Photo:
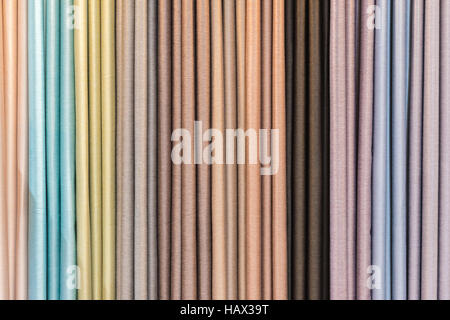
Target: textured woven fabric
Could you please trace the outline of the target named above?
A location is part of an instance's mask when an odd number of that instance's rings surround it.
[[[439,281],[438,285],[439,289],[438,296],[439,300],[446,300],[450,299],[450,270],[449,266],[450,262],[450,240],[449,236],[450,228],[450,217],[449,213],[450,207],[449,196],[450,160],[450,151],[446,142],[450,136],[450,95],[449,79],[450,71],[450,24],[447,18],[450,13],[450,2],[446,1],[441,1],[440,6],[440,100],[440,142],[441,140],[440,149],[440,193],[439,197],[440,201],[439,212],[440,212],[439,221]]]
[[[439,218],[439,149],[440,122],[439,115],[439,100],[440,88],[439,84],[440,74],[439,70],[440,66],[440,52],[439,48],[440,30],[440,1],[426,1],[425,5],[424,54],[424,87],[423,92],[424,96],[423,115],[423,160],[422,164],[423,174],[422,205],[422,242],[421,279],[421,299],[428,300],[438,298],[438,250],[439,228],[438,222]]]
[[[412,4],[411,18],[412,22],[411,29],[411,70],[410,85],[409,108],[409,129],[408,178],[409,182],[408,187],[408,293],[408,300],[420,300],[421,231],[421,216],[422,172],[422,150],[423,96],[423,55],[424,9],[424,1],[420,0],[415,0]]]

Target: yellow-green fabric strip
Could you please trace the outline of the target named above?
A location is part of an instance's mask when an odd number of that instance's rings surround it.
[[[115,299],[115,230],[116,226],[115,213],[115,138],[115,106],[115,19],[115,13],[114,0],[101,0],[101,44],[102,50],[101,55],[102,99],[102,179],[102,193],[103,237],[103,299],[107,300],[111,300]]]
[[[102,189],[102,134],[101,89],[102,85],[101,80],[101,52],[100,43],[101,39],[100,32],[100,0],[90,0],[88,9],[89,41],[89,143],[90,195],[91,230],[92,248],[92,299],[97,300],[102,300]]]
[[[77,19],[74,33],[75,45],[75,79],[76,101],[76,193],[77,215],[77,258],[80,278],[78,296],[79,300],[89,300],[92,298],[91,273],[91,247],[90,224],[89,189],[89,134],[88,75],[88,0],[75,0],[74,5],[77,10]]]

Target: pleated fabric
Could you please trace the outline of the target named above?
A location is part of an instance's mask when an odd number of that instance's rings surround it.
[[[60,279],[60,300],[74,300],[77,296],[76,241],[76,209],[75,158],[75,128],[76,124],[75,111],[75,81],[74,58],[74,29],[67,26],[73,26],[69,16],[62,14],[60,22],[61,26],[60,31],[60,43],[61,47],[60,64],[60,124],[60,174],[62,178],[60,187],[61,207],[60,228],[61,232]],[[73,0],[66,0],[61,3],[60,12],[71,12],[73,3]]]
[[[181,163],[172,163],[172,188],[171,211],[171,256],[170,267],[171,273],[170,277],[171,295],[171,300],[181,300],[182,294],[181,280],[182,276],[182,197],[181,191],[182,185],[182,170]],[[172,11],[172,73],[172,129],[182,128],[182,104],[181,100],[182,88],[182,60],[181,43],[182,39],[181,30],[181,24],[182,4],[181,0],[174,0],[172,4],[173,6]],[[180,144],[173,142],[173,148]]]
[[[347,257],[346,253],[347,249],[347,194],[346,190],[347,172],[347,147],[346,136],[347,118],[346,111],[347,107],[346,88],[346,56],[345,3],[340,1],[332,0],[330,3],[330,164],[331,168],[330,179],[330,235],[331,239],[330,250],[330,299],[349,299],[348,278],[348,268],[346,259],[340,257]]]
[[[392,60],[392,161],[392,276],[392,298],[395,300],[404,300],[407,296],[407,267],[406,263],[407,259],[406,232],[406,210],[407,194],[406,190],[407,168],[406,158],[407,152],[407,119],[408,107],[407,103],[408,91],[408,56],[409,52],[408,43],[408,17],[409,13],[408,6],[409,1],[393,2],[393,35]]]
[[[147,191],[148,197],[148,284],[148,298],[152,300],[158,299],[158,258],[157,253],[158,239],[157,218],[158,220],[157,201],[157,192],[158,188],[157,181],[158,174],[157,167],[157,154],[158,148],[157,139],[158,135],[157,100],[157,83],[157,64],[158,58],[157,53],[158,9],[158,2],[153,0],[148,2],[148,69],[148,125],[148,187]]]
[[[17,246],[17,220],[16,218],[17,206],[17,119],[17,62],[18,46],[17,39],[18,6],[17,1],[4,1],[3,4],[4,17],[3,15],[4,31],[3,37],[4,53],[4,109],[6,140],[5,144],[6,150],[6,165],[5,180],[7,185],[6,192],[6,207],[7,219],[9,279],[9,295],[10,299],[16,299],[16,261],[15,254]]]
[[[421,256],[421,224],[422,182],[422,135],[423,113],[423,50],[424,28],[424,1],[412,1],[411,12],[411,66],[409,104],[409,117],[408,130],[409,140],[408,163],[408,272],[408,300],[420,300]]]
[[[48,277],[47,284],[49,300],[58,300],[60,296],[60,230],[60,214],[61,210],[60,195],[60,129],[60,36],[60,1],[47,1],[45,10],[46,50],[46,85],[45,89],[46,97],[46,120],[45,124],[46,130],[45,146],[46,144],[47,178],[47,213],[48,229],[47,233],[48,245],[47,259],[48,267]]]
[[[160,300],[166,300],[171,298],[171,274],[172,270],[171,257],[171,227],[173,223],[171,215],[171,140],[171,105],[172,87],[171,82],[172,66],[171,62],[172,52],[172,37],[171,30],[172,4],[168,1],[159,1],[158,6],[158,110],[158,199],[158,292]],[[121,22],[118,20],[116,25],[120,26]]]
[[[27,251],[28,247],[28,199],[29,195],[28,190],[28,60],[28,29],[28,5],[26,0],[19,0],[18,5],[18,69],[17,116],[17,164],[18,168],[17,175],[17,241],[16,266],[16,300],[25,300],[29,297],[27,291],[28,281],[27,273],[28,269]]]
[[[29,190],[29,227],[28,242],[29,246],[28,257],[29,262],[28,275],[28,298],[32,300],[42,300],[47,298],[47,246],[46,171],[45,142],[45,80],[44,29],[44,1],[33,1],[28,3],[28,52],[29,74],[28,78],[29,92]]]
[[[78,11],[77,27],[74,31],[75,75],[76,113],[76,197],[77,219],[77,264],[79,268],[79,283],[78,298],[81,300],[90,300],[92,297],[92,274],[91,263],[92,259],[91,246],[91,221],[89,197],[89,102],[88,59],[88,2],[85,0],[75,0],[74,3]]]
[[[7,300],[9,297],[9,274],[8,255],[7,222],[6,199],[6,190],[7,186],[6,181],[6,146],[5,115],[4,84],[5,80],[4,75],[4,57],[3,34],[3,2],[0,0],[0,116],[0,177],[0,226],[1,230],[0,243],[0,277],[2,285],[0,288],[0,300]]]
[[[196,149],[197,158],[202,159],[201,164],[197,168],[197,181],[198,227],[197,243],[198,249],[198,299],[203,300],[210,300],[212,296],[211,287],[212,258],[211,247],[211,170],[209,165],[204,161],[202,149],[207,145],[204,141],[204,135],[201,131],[202,141],[202,147],[198,154]],[[210,2],[206,0],[198,0],[196,8],[196,39],[197,43],[196,52],[196,73],[197,93],[196,98],[197,104],[196,117],[197,121],[201,121],[203,128],[210,128],[211,121],[211,76],[210,72],[211,64],[211,39],[210,16]]]
[[[246,0],[236,0],[236,33],[237,85],[237,122],[238,128],[245,128],[246,118],[246,78],[245,74],[246,48]],[[246,299],[246,281],[247,277],[246,268],[246,252],[247,250],[246,241],[246,170],[245,165],[240,164],[238,167],[238,183],[237,187],[238,193],[238,281],[238,299]],[[237,149],[237,159],[243,159],[245,156],[245,146]]]
[[[356,244],[356,299],[361,300],[371,300],[371,293],[370,289],[367,285],[367,271],[371,264],[371,224],[372,202],[372,166],[373,134],[373,111],[374,47],[375,31],[368,28],[365,22],[368,18],[367,14],[361,14],[360,30],[359,69],[358,134],[357,189],[357,196],[356,219],[357,223]],[[361,8],[370,8],[375,5],[375,1],[371,0],[361,2]]]
[[[390,246],[388,231],[386,225],[390,226],[390,221],[388,216],[389,200],[390,197],[388,187],[389,183],[388,164],[388,129],[389,108],[390,95],[389,91],[390,85],[389,77],[390,59],[390,28],[386,27],[390,25],[390,7],[388,2],[383,0],[378,0],[376,4],[384,14],[381,20],[378,20],[379,26],[387,26],[375,29],[375,57],[374,66],[375,70],[374,83],[373,133],[372,198],[372,266],[371,274],[374,276],[372,286],[372,299],[377,300],[389,299],[389,282],[387,274],[391,272],[386,268],[389,254],[386,249]]]
[[[246,212],[247,216],[246,225],[246,239],[247,243],[246,260],[247,299],[252,300],[260,300],[262,295],[261,286],[261,245],[262,241],[261,236],[261,187],[260,164],[251,163],[247,155],[246,174]],[[258,132],[261,127],[261,83],[253,79],[261,79],[261,1],[247,1],[246,6],[246,105],[246,123],[245,130],[252,129]],[[250,150],[250,146],[248,143],[245,150],[250,153],[255,151]],[[252,145],[255,146],[255,140]]]
[[[130,300],[134,298],[133,266],[134,258],[134,199],[135,195],[134,188],[134,106],[134,49],[135,1],[118,1],[116,10],[119,14],[117,19],[119,26],[116,30],[118,42],[117,46],[120,53],[117,66],[119,75],[118,89],[117,116],[117,176],[118,192],[117,207],[117,234],[116,238],[117,244],[117,299],[122,300]]]
[[[107,300],[112,300],[116,298],[116,288],[115,284],[116,266],[116,248],[115,244],[116,232],[116,159],[115,155],[116,147],[116,73],[115,67],[116,63],[115,40],[115,6],[113,1],[101,1],[101,109],[102,138],[101,143],[102,156],[101,160],[102,164],[102,187],[101,191],[102,197],[102,299]]]
[[[356,58],[357,50],[357,23],[356,25],[357,10],[356,1],[345,1],[345,27],[346,33],[345,37],[346,71],[345,77],[346,103],[346,173],[347,177],[346,186],[347,206],[346,235],[347,283],[347,299],[351,300],[355,300],[356,252],[356,191],[357,183],[356,179],[357,175],[357,141],[356,137],[357,127],[357,95],[356,91],[357,85],[357,62]]]
[[[91,262],[92,278],[92,299],[97,300],[102,300],[102,195],[101,191],[102,187],[102,146],[101,142],[102,136],[101,132],[102,128],[101,83],[101,14],[100,1],[89,1],[88,6],[88,54],[89,60],[88,64],[89,84],[89,186],[90,215],[91,233],[91,252],[92,258]]]
[[[237,169],[236,146],[230,147],[228,144],[225,151],[226,170],[226,240],[227,282],[227,299],[232,300],[236,300],[238,295],[238,275],[237,271],[238,251],[237,237],[238,219],[237,212],[238,208],[237,195]],[[237,127],[237,107],[236,48],[236,5],[234,1],[223,1],[223,24],[224,28],[223,33],[224,49],[224,95],[225,117],[224,122],[226,130],[235,130]],[[265,240],[270,241],[270,236]],[[271,278],[268,277],[271,286]],[[268,207],[270,211],[270,204]]]
[[[446,18],[450,13],[450,3],[447,1],[441,1],[440,6],[440,99],[440,142],[441,140],[440,149],[440,193],[439,197],[440,201],[439,208],[439,262],[438,289],[439,287],[438,297],[441,301],[450,299],[450,271],[449,267],[450,259],[450,252],[448,244],[450,240],[448,237],[450,228],[448,192],[449,189],[448,180],[450,174],[449,167],[450,162],[448,146],[445,142],[450,136],[449,127],[450,129],[449,99],[450,52],[450,24]]]
[[[227,263],[226,245],[226,190],[223,182],[225,178],[224,155],[223,140],[222,145],[218,142],[211,159],[212,167],[212,187],[211,191],[212,213],[212,298],[216,300],[224,300],[227,296],[227,271],[226,267]],[[212,53],[212,91],[211,120],[212,128],[221,133],[225,132],[224,105],[224,68],[223,33],[223,24],[222,1],[218,0],[211,1],[211,10],[212,14],[211,19]],[[213,139],[218,139],[215,133]],[[247,286],[247,295],[249,295],[249,290]]]
[[[439,164],[440,146],[439,142],[440,132],[439,102],[440,90],[440,47],[439,43],[440,37],[440,1],[426,1],[425,5],[424,48],[424,80],[423,97],[424,101],[423,110],[423,158],[422,163],[423,173],[422,206],[422,247],[421,270],[421,299],[426,300],[433,300],[438,298],[438,273],[439,213],[439,185],[440,181]]]
[[[148,35],[147,30],[148,16],[148,5],[147,1],[135,0],[134,17],[134,31],[135,35],[134,42],[134,126],[134,136],[133,140],[135,153],[134,154],[134,224],[134,298],[138,300],[147,300],[148,296],[147,286],[148,282],[148,217],[147,211],[148,207],[148,167],[147,163],[148,157],[148,108],[147,104],[148,100],[148,75],[146,71],[148,70]]]
[[[305,39],[307,30],[306,23],[306,0],[296,1],[295,28],[295,54],[294,59],[295,63],[294,80],[293,109],[292,116],[293,122],[292,127],[292,173],[293,177],[292,186],[292,227],[293,231],[292,248],[292,265],[294,266],[292,270],[292,299],[302,300],[306,298],[306,225],[306,156],[305,152],[306,144],[306,111],[307,109],[306,88],[307,75],[306,62],[307,49],[304,43],[299,39]]]
[[[261,126],[263,130],[270,130],[272,127],[272,58],[273,54],[272,39],[273,26],[272,19],[272,1],[263,1],[262,4],[262,107]],[[262,216],[262,244],[263,248],[262,253],[262,298],[266,300],[271,300],[273,295],[272,290],[272,195],[272,177],[264,174],[261,178]],[[267,132],[262,135],[260,144],[262,156],[265,157],[272,154],[271,143],[271,135]],[[264,157],[262,165],[267,165]]]
[[[280,150],[286,150],[286,137],[285,82],[285,67],[284,58],[285,54],[284,33],[284,27],[283,18],[285,14],[285,3],[281,0],[275,0],[273,3],[273,56],[272,73],[272,128],[279,131],[278,143],[279,150],[272,149],[271,155],[280,155],[280,159],[272,159],[271,165],[277,169],[276,173],[272,169],[273,177],[273,191],[272,195],[273,207],[272,247],[273,267],[273,299],[278,300],[286,300],[288,296],[287,273],[287,233],[286,228],[287,224],[286,171],[286,156],[283,152],[279,153]],[[276,143],[271,145],[276,146]]]
[[[187,300],[192,300],[197,299],[197,229],[196,225],[197,221],[196,190],[196,171],[195,164],[192,160],[193,157],[191,152],[191,157],[182,167],[182,244],[181,248],[182,252],[182,299]],[[182,5],[182,97],[182,128],[186,129],[190,132],[194,132],[195,110],[195,58],[194,35],[195,9],[193,0],[183,0]],[[194,150],[194,141],[192,140],[185,144],[190,144],[190,150]]]

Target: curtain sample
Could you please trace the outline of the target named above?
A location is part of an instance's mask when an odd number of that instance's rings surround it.
[[[148,84],[148,128],[149,132],[148,147],[148,207],[148,247],[149,253],[148,260],[148,298],[152,300],[158,299],[158,272],[157,239],[158,235],[157,222],[158,217],[157,204],[157,191],[158,187],[157,182],[158,173],[157,168],[157,154],[158,150],[157,137],[158,124],[157,120],[157,44],[158,0],[151,0],[148,4]],[[115,26],[111,24],[111,29]]]
[[[148,300],[148,294],[147,288],[148,280],[148,217],[147,213],[148,203],[148,165],[147,167],[148,153],[147,143],[148,139],[148,111],[147,107],[148,95],[148,78],[147,74],[148,66],[148,35],[147,31],[148,15],[147,1],[135,1],[134,24],[135,41],[134,60],[134,155],[134,231],[134,298],[138,300]]]
[[[185,160],[182,166],[182,182],[181,186],[182,194],[182,215],[181,219],[182,235],[182,277],[181,281],[182,291],[182,299],[187,300],[197,299],[197,238],[196,221],[197,217],[196,196],[196,169],[195,165],[192,161],[192,151],[191,152],[191,159]],[[181,47],[182,65],[181,63],[182,81],[181,97],[182,105],[182,118],[181,127],[192,133],[194,132],[195,110],[195,58],[194,35],[195,9],[193,0],[182,0],[182,6],[181,17],[182,27],[181,34],[182,40]],[[194,142],[191,138],[191,141],[185,143],[190,145],[190,149],[194,150]]]
[[[88,88],[89,86],[88,75],[88,2],[85,0],[75,0],[74,4],[78,9],[78,16],[77,27],[74,31],[75,74],[76,110],[76,197],[77,219],[77,262],[80,274],[80,286],[78,292],[78,298],[81,300],[90,300],[92,297],[92,280],[91,263],[92,259],[91,246],[91,230],[89,194],[89,100]]]
[[[29,262],[28,269],[28,297],[32,300],[41,300],[47,298],[47,246],[46,171],[45,140],[45,67],[44,1],[31,1],[28,8],[28,52],[29,74],[28,80],[29,88],[29,187],[30,196],[29,201],[29,239],[28,258]]]
[[[212,260],[211,247],[211,175],[210,166],[202,161],[201,165],[197,166],[197,181],[198,225],[201,226],[198,230],[197,240],[198,246],[198,298],[201,300],[207,300],[211,299],[211,264]],[[198,0],[196,9],[197,11],[196,19],[197,45],[196,49],[197,55],[196,65],[197,71],[196,75],[197,91],[197,104],[196,117],[198,121],[201,121],[204,128],[210,128],[211,104],[210,98],[211,92],[211,76],[210,72],[211,64],[211,54],[210,50],[211,42],[210,13],[210,2],[207,0]],[[203,142],[201,150],[207,145]],[[203,151],[199,156],[203,158]],[[202,137],[203,141],[203,133],[201,133]]]
[[[330,149],[330,164],[331,168],[330,185],[330,235],[331,239],[330,256],[330,282],[331,290],[330,295],[331,299],[348,299],[348,271],[347,262],[340,257],[346,256],[347,214],[347,198],[346,194],[347,168],[346,137],[344,128],[347,128],[346,109],[347,105],[345,81],[346,73],[346,64],[345,60],[346,50],[345,46],[346,42],[345,21],[345,3],[340,1],[332,0],[330,3],[330,56]]]
[[[373,136],[372,197],[372,263],[379,275],[372,291],[372,298],[376,300],[383,300],[388,297],[387,275],[390,271],[386,269],[387,261],[386,242],[390,245],[390,241],[385,241],[388,239],[386,225],[391,225],[387,216],[387,211],[389,200],[387,188],[389,177],[387,170],[388,165],[387,154],[389,149],[387,145],[388,139],[389,100],[390,101],[389,91],[390,41],[390,29],[386,27],[375,29],[375,57],[374,66],[375,70],[374,83]],[[382,21],[378,20],[382,27],[390,25],[390,9],[387,1],[381,1],[377,0],[377,6],[387,14],[382,15]]]
[[[347,227],[346,236],[347,246],[346,250],[347,268],[347,289],[348,295],[347,299],[351,300],[355,300],[356,250],[356,186],[356,166],[357,158],[356,137],[357,95],[356,93],[357,65],[356,55],[357,51],[357,26],[356,21],[357,11],[356,0],[345,1],[345,28],[346,32],[345,39],[346,69],[345,87],[346,93],[346,168],[347,180],[346,184],[347,208]]]
[[[4,84],[4,108],[5,118],[6,146],[6,169],[5,176],[7,185],[6,192],[6,203],[8,234],[8,253],[9,275],[9,295],[11,299],[15,299],[16,295],[16,263],[15,255],[17,244],[17,221],[16,217],[17,205],[17,182],[16,178],[17,170],[17,52],[18,48],[17,39],[17,30],[18,8],[17,1],[3,1],[3,8],[4,14],[3,18],[4,26],[3,42],[4,48],[4,75],[5,79]]]
[[[134,218],[134,141],[133,137],[134,123],[134,28],[135,1],[119,1],[117,11],[123,11],[118,21],[121,25],[116,31],[122,34],[117,34],[118,42],[118,49],[121,53],[118,61],[118,65],[120,76],[123,80],[118,87],[118,94],[119,98],[117,107],[118,111],[117,124],[118,128],[117,135],[118,142],[117,155],[118,194],[117,213],[118,232],[116,237],[118,250],[117,257],[117,297],[121,300],[130,300],[134,298],[133,288],[134,284],[133,280]]]
[[[216,300],[224,300],[227,296],[227,288],[226,267],[227,263],[226,246],[226,209],[225,211],[226,200],[225,187],[223,182],[225,178],[225,169],[223,163],[223,158],[224,150],[219,141],[217,146],[215,147],[212,161],[212,188],[211,192],[212,210],[212,292],[212,298]],[[225,121],[224,116],[224,67],[223,44],[223,24],[222,1],[218,0],[213,0],[211,4],[212,15],[211,20],[212,52],[212,94],[211,117],[212,127],[220,132],[224,132]],[[215,135],[213,139],[218,139]]]
[[[420,294],[421,234],[421,222],[422,178],[422,134],[423,112],[423,50],[424,28],[424,0],[412,1],[411,14],[411,58],[409,108],[409,124],[408,133],[409,137],[408,168],[408,178],[409,182],[408,189],[408,266],[408,300],[420,300]]]
[[[4,89],[4,65],[3,30],[3,2],[0,0],[0,117],[0,185],[0,226],[1,230],[0,243],[0,277],[2,285],[0,288],[0,299],[5,300],[9,298],[9,281],[8,248],[8,243],[6,200],[6,190],[7,186],[6,181],[6,146],[5,148],[6,140],[5,122]]]
[[[115,260],[116,262],[116,248],[115,244],[116,232],[116,179],[115,175],[116,163],[115,159],[116,143],[116,92],[115,87],[116,83],[115,72],[115,18],[114,12],[115,6],[113,1],[101,1],[101,102],[102,140],[101,144],[102,148],[102,227],[102,251],[103,255],[102,266],[102,299],[109,300],[115,299],[116,295],[115,279],[116,271]]]
[[[286,300],[288,296],[287,281],[287,217],[286,213],[287,207],[285,191],[286,187],[286,161],[285,154],[281,152],[278,171],[273,178],[273,223],[272,236],[273,242],[272,246],[273,250],[273,299],[280,300]],[[272,93],[273,104],[272,109],[272,127],[279,130],[279,150],[285,150],[286,146],[286,128],[285,93],[285,69],[284,58],[285,54],[284,33],[284,25],[283,20],[285,9],[284,1],[280,0],[274,0],[273,5],[273,50]],[[277,150],[274,150],[276,155]]]
[[[170,280],[171,290],[171,300],[180,300],[182,295],[181,281],[182,275],[182,225],[182,196],[181,192],[182,184],[182,168],[180,164],[172,163],[172,182],[171,233],[171,276]],[[173,3],[172,20],[172,104],[172,129],[178,128],[182,128],[182,104],[181,100],[182,66],[182,60],[181,43],[182,39],[181,28],[181,18],[182,4],[181,0],[175,0]],[[173,148],[177,145],[174,141]]]
[[[246,109],[245,111],[246,96],[245,85],[246,81],[245,72],[246,50],[246,0],[236,0],[236,33],[237,85],[237,124],[238,128],[245,128],[245,119]],[[244,165],[238,165],[238,183],[237,187],[238,191],[238,299],[246,299],[246,203],[245,199],[246,195],[246,169]],[[237,149],[237,159],[245,157],[245,146]]]
[[[158,114],[158,222],[158,282],[159,286],[158,291],[160,299],[165,300],[169,299],[171,295],[171,224],[173,225],[171,217],[171,143],[171,103],[172,89],[171,82],[172,66],[171,62],[172,52],[171,17],[172,13],[172,7],[170,1],[159,1],[158,6]],[[118,24],[120,27],[120,22],[118,19]]]
[[[438,296],[439,300],[446,300],[450,299],[450,271],[449,267],[450,259],[450,249],[448,245],[450,240],[448,237],[450,228],[448,191],[450,187],[448,184],[448,180],[450,173],[449,169],[450,159],[449,157],[450,153],[447,143],[445,143],[450,135],[449,129],[450,125],[450,116],[449,112],[450,108],[449,102],[450,98],[449,94],[450,56],[450,24],[447,18],[450,13],[450,3],[447,1],[441,1],[440,6],[440,94],[440,141],[445,142],[440,145],[440,181],[439,228],[439,280],[438,285],[439,289]]]
[[[76,196],[75,173],[75,84],[74,57],[74,34],[72,23],[68,14],[63,14],[61,17],[61,24],[60,33],[61,37],[60,74],[60,144],[60,162],[61,188],[60,194],[61,198],[61,211],[60,224],[61,235],[60,282],[60,300],[75,300],[77,295],[76,288],[76,254]],[[72,0],[64,0],[61,4],[60,11],[66,13],[71,12]]]
[[[249,161],[246,165],[246,212],[247,216],[246,225],[247,232],[246,245],[247,299],[252,300],[257,300],[261,299],[261,205],[261,185],[260,166],[257,161],[255,165]],[[261,127],[260,115],[261,113],[261,83],[253,79],[260,79],[261,75],[261,1],[247,1],[246,6],[246,116],[246,130],[251,129],[258,132]],[[249,143],[247,144],[246,151],[251,152]]]
[[[439,141],[440,133],[439,102],[440,87],[439,83],[440,79],[440,74],[439,70],[440,66],[440,47],[439,43],[440,35],[440,1],[426,1],[425,5],[424,48],[424,72],[423,93],[424,97],[423,114],[423,159],[422,163],[423,173],[422,206],[422,242],[421,279],[421,299],[426,300],[437,299],[438,295],[438,263],[439,215],[439,156],[440,148]]]
[[[393,35],[394,33],[392,52],[392,154],[392,267],[392,298],[396,300],[401,300],[406,298],[406,278],[407,274],[406,261],[406,203],[407,199],[406,186],[406,181],[407,129],[407,116],[408,108],[407,104],[408,64],[408,56],[409,52],[407,40],[409,27],[407,22],[409,13],[407,1],[402,1],[393,3]]]
[[[226,192],[226,256],[227,269],[226,273],[227,281],[227,299],[236,301],[238,293],[237,282],[238,277],[237,270],[237,258],[238,248],[237,243],[238,239],[237,234],[238,219],[237,212],[237,168],[236,147],[228,145],[224,153],[226,164],[225,170]],[[223,1],[223,15],[224,65],[224,107],[225,111],[224,128],[230,130],[235,130],[237,126],[237,119],[236,56],[236,5],[234,1]],[[226,136],[226,130],[222,133]]]
[[[373,124],[373,110],[374,46],[375,31],[368,28],[364,22],[367,20],[367,15],[362,13],[360,25],[359,90],[359,97],[358,106],[359,112],[358,125],[359,129],[358,138],[357,184],[357,214],[356,219],[357,223],[356,248],[356,299],[361,300],[371,300],[371,292],[367,285],[367,270],[371,264],[371,223],[372,201],[372,168]],[[361,3],[361,8],[369,8],[374,6],[375,0],[368,0]]]
[[[17,113],[17,163],[18,167],[17,176],[17,238],[16,267],[16,300],[26,300],[28,296],[27,292],[28,280],[27,276],[28,266],[27,254],[28,244],[28,165],[28,75],[27,50],[28,32],[27,28],[28,10],[28,5],[26,0],[19,0],[18,3],[18,87]]]
[[[60,220],[61,207],[60,198],[60,130],[60,63],[60,8],[61,10],[60,2],[56,0],[46,2],[45,14],[46,36],[46,85],[45,89],[46,97],[46,136],[45,143],[46,147],[47,175],[47,213],[48,229],[47,233],[48,249],[47,254],[48,272],[47,287],[49,300],[57,300],[60,296]]]
[[[102,206],[101,185],[102,181],[101,132],[101,120],[102,118],[101,109],[101,22],[100,1],[89,1],[88,6],[88,46],[89,50],[88,54],[89,60],[88,65],[89,73],[89,188],[90,215],[91,231],[91,252],[92,258],[91,262],[92,278],[92,299],[97,300],[102,299]]]

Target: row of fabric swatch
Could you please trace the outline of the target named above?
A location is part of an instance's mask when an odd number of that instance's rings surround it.
[[[0,0],[0,299],[100,300],[259,299],[351,299],[450,299],[450,20],[450,1],[444,0],[88,0]]]

